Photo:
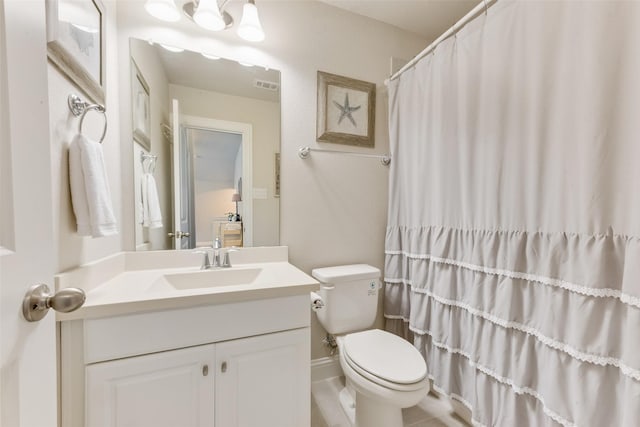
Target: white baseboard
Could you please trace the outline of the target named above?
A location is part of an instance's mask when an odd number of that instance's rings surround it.
[[[311,381],[313,382],[344,375],[343,374],[339,361],[339,355],[334,355],[336,356],[332,356],[315,359],[311,360]]]

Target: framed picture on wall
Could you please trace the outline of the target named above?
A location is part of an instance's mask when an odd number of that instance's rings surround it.
[[[132,75],[131,79],[132,83],[132,117],[133,135],[134,141],[138,142],[142,147],[149,151],[151,150],[150,131],[150,99],[149,87],[147,83],[133,59],[131,65]]]
[[[376,85],[372,83],[318,71],[317,78],[317,141],[367,147],[373,148],[375,143],[374,139],[375,119],[375,101]]]
[[[100,0],[46,0],[47,46],[48,59],[95,103],[105,104],[105,21],[104,6]]]

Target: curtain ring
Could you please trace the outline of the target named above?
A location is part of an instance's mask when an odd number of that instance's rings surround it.
[[[99,141],[97,142],[102,143],[106,135],[107,129],[107,118],[104,106],[96,104],[88,105],[84,110],[80,119],[79,126],[79,133],[82,134],[82,128],[84,119],[87,113],[91,110],[95,110],[103,114],[105,120],[104,125],[103,131]]]
[[[488,11],[487,0],[483,0],[484,6],[484,11],[486,17],[488,13]]]

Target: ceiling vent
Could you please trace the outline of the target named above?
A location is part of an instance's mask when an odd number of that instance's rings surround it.
[[[279,88],[279,84],[275,82],[272,82],[264,80],[254,79],[254,87],[267,90],[273,91],[277,91]]]

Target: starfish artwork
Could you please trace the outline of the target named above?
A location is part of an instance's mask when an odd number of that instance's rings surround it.
[[[349,102],[348,92],[345,96],[344,106],[333,100],[333,102],[336,106],[341,112],[340,116],[338,120],[339,125],[345,117],[349,119],[354,126],[357,126],[356,122],[352,116],[352,112],[356,111],[362,107],[358,106],[351,107]]]

